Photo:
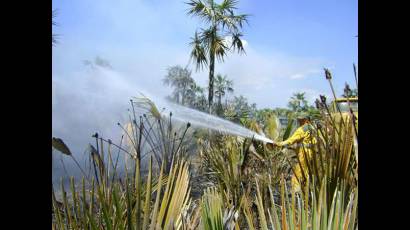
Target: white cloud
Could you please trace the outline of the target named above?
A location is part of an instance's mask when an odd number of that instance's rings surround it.
[[[300,82],[304,82],[306,77],[315,76],[319,73],[324,61],[317,58],[307,57],[297,57],[277,52],[267,53],[248,45],[246,49],[246,55],[232,54],[226,58],[225,63],[216,63],[216,73],[227,74],[229,78],[234,79],[236,94],[242,94],[263,107],[286,104],[288,98],[284,98],[284,94],[288,96],[287,89],[295,87],[295,83]],[[293,83],[292,79],[297,79],[300,81]]]
[[[319,69],[315,69],[313,70],[309,70],[303,73],[298,73],[290,76],[290,79],[301,79],[311,76],[317,76],[321,71]]]

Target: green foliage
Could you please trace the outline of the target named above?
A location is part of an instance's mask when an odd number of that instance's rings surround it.
[[[307,111],[309,106],[308,103],[308,102],[305,97],[305,92],[294,93],[290,100],[288,104],[288,106],[292,111],[296,112]]]
[[[186,156],[188,142],[184,140],[189,125],[178,129],[172,124],[171,117],[165,118],[151,100],[142,96],[131,101],[133,112],[130,116],[130,121],[123,127],[126,146],[118,145],[95,134],[96,145],[90,145],[90,159],[94,166],[94,176],[86,175],[78,186],[71,177],[69,192],[62,182],[60,196],[52,189],[53,216],[52,229],[195,229],[199,228],[206,229],[333,229],[357,229],[357,216],[358,150],[353,143],[357,143],[357,131],[352,113],[339,121],[327,112],[325,104],[318,102],[317,109],[308,108],[308,112],[316,115],[311,133],[317,141],[312,148],[313,153],[311,159],[305,156],[306,166],[301,167],[308,178],[299,180],[303,191],[288,193],[289,176],[296,164],[301,164],[294,156],[293,147],[286,149],[267,148],[266,144],[258,141],[207,132],[195,132],[198,143],[199,160],[202,174],[206,176],[206,184],[192,184]],[[276,140],[287,139],[294,128],[293,113],[288,110],[256,110],[256,105],[249,105],[245,97],[235,97],[232,103],[228,104],[225,115],[235,121],[240,122],[250,129]],[[113,146],[130,156],[134,167],[125,167],[126,174],[121,179],[111,156]],[[53,138],[53,148],[74,159],[70,150],[61,139]],[[193,186],[198,187],[207,186],[200,198],[191,202],[190,190]],[[288,125],[282,132],[277,118],[285,114],[289,120]],[[147,173],[141,170],[141,159],[151,154]],[[138,121],[135,116],[134,107],[146,112]],[[140,148],[144,142],[148,144],[149,148]],[[151,163],[155,159],[157,163],[157,168]]]
[[[208,178],[215,186],[219,186],[221,191],[226,191],[226,196],[223,197],[225,202],[235,206],[238,205],[240,197],[242,192],[241,183],[246,180],[244,172],[247,162],[249,143],[241,143],[241,142],[229,137],[222,137],[223,141],[211,143],[209,145],[204,145],[202,149],[203,153],[201,161],[204,172],[208,177]],[[222,145],[226,145],[223,148]]]
[[[257,177],[262,181],[270,181],[273,183],[278,183],[281,174],[287,173],[290,169],[285,156],[277,151],[271,151],[262,143],[255,141],[250,142],[241,138],[237,138],[226,136],[221,136],[213,140],[202,144],[201,157],[202,167],[207,178],[213,185],[217,186],[219,190],[223,195],[224,203],[237,207],[241,201],[243,195],[248,194],[254,190],[254,178]],[[256,131],[261,130],[255,121],[249,121],[247,125]],[[278,132],[271,127],[271,132]]]
[[[177,65],[172,67],[168,68],[168,74],[164,77],[163,82],[164,84],[173,88],[171,100],[182,105],[189,105],[193,104],[196,98],[196,94],[202,90],[202,89],[197,86],[191,76],[191,71],[186,68],[183,68]]]
[[[294,125],[295,123],[293,117],[289,117],[288,123],[284,133],[282,137],[282,140],[285,140],[289,138],[292,131],[293,130],[295,129]]]
[[[222,74],[217,74],[217,75],[215,79],[215,96],[216,96],[218,100],[217,107],[216,111],[219,116],[223,115],[223,111],[224,109],[222,103],[222,99],[226,94],[227,93],[233,93],[234,89],[233,88],[233,81],[228,79],[226,75],[224,76],[220,75]],[[227,102],[226,100],[225,107],[227,106]]]
[[[189,204],[189,176],[187,163],[183,161],[175,161],[169,175],[164,179],[165,176],[162,169],[155,181],[152,179],[152,158],[151,160],[145,186],[137,182],[142,180],[139,173],[133,178],[126,177],[123,185],[119,180],[112,183],[103,183],[96,185],[93,178],[91,184],[86,184],[84,178],[82,181],[82,187],[80,191],[76,191],[74,179],[70,179],[72,202],[68,201],[63,182],[61,186],[61,191],[63,195],[63,203],[57,201],[53,188],[53,198],[52,196],[54,219],[53,217],[53,229],[156,229],[181,228],[183,212]],[[156,198],[152,201],[152,194],[156,194]]]
[[[235,96],[233,100],[229,103],[225,111],[224,112],[224,117],[227,119],[232,121],[236,123],[241,123],[243,124],[244,119],[250,119],[255,117],[257,109],[256,108],[256,104],[249,104],[247,98],[243,97],[245,96],[239,95],[241,96]]]
[[[248,217],[246,219],[249,226],[253,226],[256,218],[261,229],[292,229],[290,230],[305,229],[319,230],[324,229],[347,229],[351,230],[356,229],[357,223],[357,214],[358,194],[356,189],[350,193],[346,193],[346,189],[342,189],[343,185],[338,185],[337,189],[331,195],[330,199],[327,198],[328,193],[326,190],[325,181],[323,181],[320,191],[318,195],[314,192],[313,186],[306,185],[304,195],[292,192],[289,197],[285,181],[282,177],[281,186],[280,199],[274,199],[273,186],[269,184],[269,193],[262,193],[256,181],[257,190],[255,203],[257,206],[257,212],[252,212],[248,203],[244,203],[243,209]],[[329,199],[332,202],[328,206]]]
[[[187,144],[190,140],[185,137],[190,126],[190,122],[183,126],[176,126],[172,124],[172,113],[167,117],[159,112],[159,111],[155,104],[149,99],[143,96],[130,100],[133,112],[129,117],[129,122],[123,127],[119,124],[122,129],[123,129],[125,137],[125,142],[130,148],[129,153],[135,158],[141,159],[146,156],[152,154],[156,160],[158,168],[165,162],[165,173],[168,173],[171,167],[171,163],[175,157],[187,157]],[[139,117],[139,121],[137,122],[136,108],[138,108],[140,112],[143,112],[143,115]],[[146,145],[150,146],[148,152],[142,148]]]
[[[279,120],[274,113],[273,113],[268,116],[266,121],[265,123],[264,132],[270,140],[277,140],[279,137],[280,132],[281,128],[279,121]]]
[[[234,229],[237,224],[236,222],[238,217],[237,210],[236,212],[233,208],[229,209],[224,209],[224,203],[220,193],[218,192],[216,188],[207,188],[204,192],[201,202],[201,213],[202,211],[201,218],[202,226],[204,230],[217,230]]]

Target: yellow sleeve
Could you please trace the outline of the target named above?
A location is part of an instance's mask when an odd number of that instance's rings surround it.
[[[281,142],[277,143],[278,146],[291,145],[302,140],[305,136],[305,132],[303,131],[303,127],[299,127],[293,134],[293,135],[286,140]]]

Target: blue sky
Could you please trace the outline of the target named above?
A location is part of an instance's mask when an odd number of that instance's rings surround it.
[[[337,89],[341,93],[345,81],[353,84],[352,62],[357,63],[357,1],[333,1],[329,0],[317,1],[289,0],[263,1],[241,0],[239,6],[239,12],[250,14],[249,25],[244,28],[244,39],[248,42],[249,55],[243,56],[233,55],[224,63],[217,64],[217,71],[227,75],[235,81],[237,88],[237,94],[243,94],[261,107],[285,106],[292,91],[306,91],[311,96],[317,92],[329,93],[328,84],[323,79],[323,67],[331,68]],[[187,6],[184,1],[178,0],[61,0],[53,2],[53,7],[58,9],[57,23],[60,25],[53,30],[60,35],[60,44],[53,48],[53,73],[67,73],[79,70],[82,66],[82,60],[91,59],[97,55],[109,60],[116,70],[140,75],[132,80],[138,81],[149,78],[152,84],[144,87],[149,91],[154,84],[159,84],[168,66],[176,64],[184,65],[188,62],[190,49],[188,43],[195,30],[201,26],[198,19],[185,15]],[[207,74],[203,71],[192,76],[205,86]],[[247,64],[246,71],[235,71],[236,65]],[[151,70],[141,70],[137,68],[150,68]]]
[[[195,31],[202,26],[198,19],[186,15],[187,6],[183,0],[53,0],[53,9],[59,10],[56,19],[58,26],[53,28],[53,33],[59,34],[59,43],[53,47],[52,61],[53,85],[53,134],[61,137],[68,136],[68,129],[78,129],[87,127],[86,136],[93,130],[100,128],[108,133],[112,128],[103,129],[105,123],[115,124],[117,118],[126,108],[129,97],[141,91],[150,96],[164,97],[170,93],[170,89],[162,85],[161,79],[165,76],[167,67],[178,64],[184,66],[188,64],[190,49],[188,44]],[[228,75],[234,82],[235,95],[242,94],[261,108],[285,107],[292,93],[304,91],[311,102],[320,94],[330,95],[329,85],[324,78],[323,67],[328,68],[332,71],[337,94],[342,94],[345,81],[355,88],[352,64],[357,62],[357,50],[358,18],[357,1],[349,0],[270,0],[240,0],[238,8],[240,13],[250,13],[249,25],[244,27],[244,38],[246,42],[246,55],[231,54],[224,63],[217,63],[216,72]],[[111,73],[102,76],[89,72],[83,64],[83,59],[95,59],[96,55],[109,60],[114,69]],[[204,87],[207,83],[207,71],[193,72],[193,78]],[[68,137],[74,142],[76,137],[79,141],[85,134],[79,134],[74,137]],[[84,123],[92,117],[93,123]]]

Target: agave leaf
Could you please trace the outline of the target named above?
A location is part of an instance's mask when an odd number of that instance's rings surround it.
[[[254,230],[255,228],[253,222],[253,213],[250,207],[249,201],[246,194],[243,194],[241,201],[241,205],[240,206],[242,207],[248,226],[250,230]]]
[[[52,146],[57,150],[66,155],[67,155],[71,156],[72,154],[68,147],[63,141],[62,139],[53,137],[52,140]]]
[[[150,158],[149,165],[149,169],[147,183],[146,191],[145,195],[146,194],[145,204],[143,214],[144,212],[144,217],[143,222],[142,229],[146,229],[148,228],[148,224],[150,211],[151,191],[152,187],[152,155]]]
[[[204,230],[224,229],[223,226],[224,226],[222,210],[222,199],[221,195],[217,192],[216,188],[212,187],[214,188],[209,188],[204,191],[204,195],[203,195],[201,203],[202,219],[202,225]]]
[[[280,227],[280,223],[278,215],[278,210],[277,212],[276,205],[274,199],[273,192],[271,186],[269,185],[268,187],[269,189],[271,201],[272,207],[272,212],[274,216],[274,225],[273,225],[275,230],[279,230],[281,229]]]
[[[109,208],[106,202],[106,199],[103,193],[103,187],[101,186],[100,185],[97,189],[98,194],[98,198],[102,212],[102,216],[105,224],[103,225],[106,226],[107,230],[111,230],[112,228],[111,215],[109,212]]]
[[[284,140],[288,139],[290,135],[293,128],[293,118],[289,118],[288,120],[288,124],[285,131],[283,135],[283,140]]]
[[[268,229],[267,224],[266,216],[264,212],[263,200],[261,195],[257,179],[256,180],[257,198],[257,207],[258,209],[259,219],[261,227],[263,230],[267,230]]]
[[[267,135],[271,140],[275,140],[277,139],[279,135],[280,125],[278,118],[276,117],[274,113],[272,113],[268,118],[265,123],[265,132]]]
[[[64,211],[66,219],[66,225],[68,228],[72,228],[73,225],[72,224],[73,222],[71,212],[71,208],[69,207],[69,203],[68,203],[66,191],[65,191],[63,179],[61,179],[61,190],[63,197],[63,201]]]
[[[156,119],[158,120],[161,119],[161,114],[153,101],[152,101],[148,98],[142,94],[141,95],[140,97],[134,97],[135,101],[134,103],[139,107],[146,110],[148,112]]]
[[[78,201],[76,192],[75,187],[74,181],[74,177],[71,176],[70,178],[70,182],[71,192],[73,200],[73,217],[74,215],[73,222],[74,220],[73,226],[77,226],[77,219],[79,218],[76,216],[80,214]]]
[[[82,202],[83,216],[82,215],[83,222],[83,226],[87,226],[88,219],[87,210],[86,196],[85,181],[84,176],[82,179],[82,198],[83,204]]]
[[[63,225],[62,217],[61,213],[60,208],[56,199],[54,190],[54,186],[53,185],[52,192],[52,198],[53,210],[55,214],[57,223],[59,227],[59,229],[63,229],[64,223]]]

